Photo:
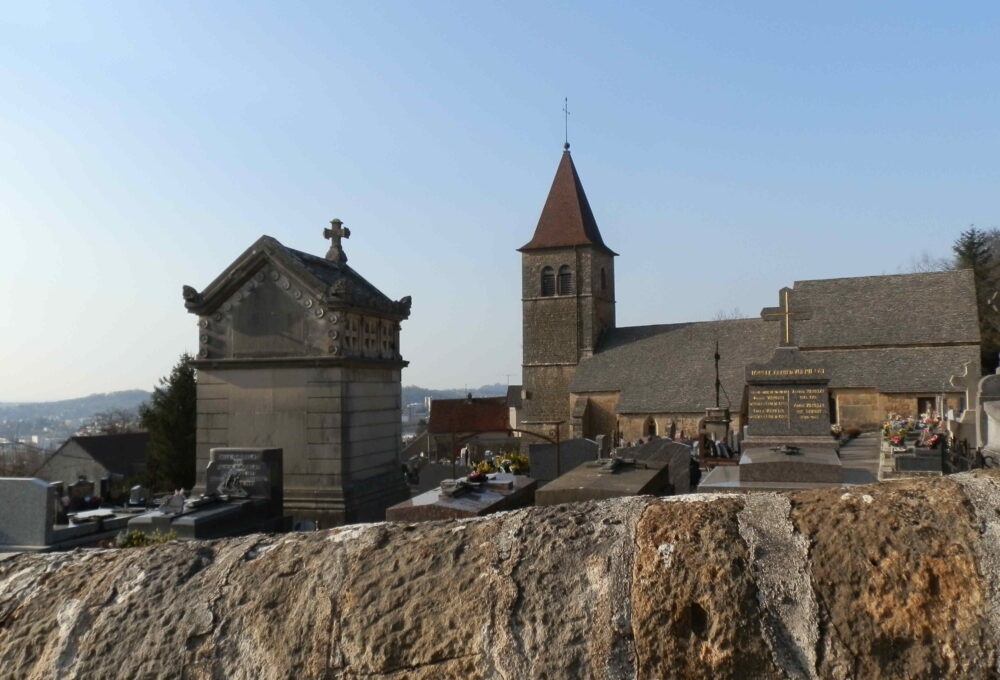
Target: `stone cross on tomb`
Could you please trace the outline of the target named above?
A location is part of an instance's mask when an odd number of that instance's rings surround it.
[[[949,385],[963,391],[965,400],[963,406],[965,410],[975,410],[977,407],[976,400],[978,396],[978,385],[981,379],[978,362],[965,362],[963,365],[963,371],[961,375],[952,375],[949,379]]]
[[[809,310],[792,307],[792,289],[786,287],[779,290],[779,307],[763,308],[760,316],[766,321],[781,321],[781,333],[779,346],[794,346],[792,320],[800,320],[812,318]]]
[[[323,233],[324,237],[331,240],[331,245],[326,255],[326,259],[340,264],[347,263],[347,257],[342,248],[342,238],[350,238],[350,230],[343,226],[343,222],[337,218],[330,221],[331,228],[326,228]]]

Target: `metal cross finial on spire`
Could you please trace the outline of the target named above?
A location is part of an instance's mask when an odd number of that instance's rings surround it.
[[[341,239],[350,237],[350,230],[342,226],[343,222],[337,218],[330,221],[331,228],[326,228],[323,233],[324,237],[331,240],[331,245],[326,255],[326,259],[340,264],[347,263],[347,257],[342,248]]]
[[[570,145],[568,139],[568,117],[570,114],[568,107],[568,98],[564,96],[564,105],[563,109],[564,117],[564,149],[569,151]]]

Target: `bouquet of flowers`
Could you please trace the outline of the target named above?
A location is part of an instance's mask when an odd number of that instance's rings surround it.
[[[477,470],[467,475],[466,479],[469,483],[476,484],[482,484],[489,480],[486,473]]]

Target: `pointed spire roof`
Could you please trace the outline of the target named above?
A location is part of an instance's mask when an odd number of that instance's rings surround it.
[[[544,248],[563,247],[581,245],[592,245],[612,255],[618,255],[605,246],[574,164],[567,143],[533,237],[530,241],[517,250],[523,251]]]

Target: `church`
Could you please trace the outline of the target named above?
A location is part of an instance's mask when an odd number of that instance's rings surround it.
[[[951,377],[979,373],[980,341],[975,285],[971,270],[798,281],[779,291],[757,318],[619,327],[615,320],[615,259],[618,255],[603,240],[567,144],[533,236],[522,248],[523,398],[522,426],[528,430],[551,433],[557,427],[561,437],[595,437],[602,434],[631,441],[646,436],[697,432],[709,409],[718,406],[731,410],[733,429],[746,424],[746,365],[766,362],[779,344],[798,346],[805,358],[819,360],[830,369],[830,418],[841,426],[871,428],[880,424],[890,412],[904,415],[964,408],[964,391],[951,385]],[[718,404],[716,393],[716,346],[718,350]]]

